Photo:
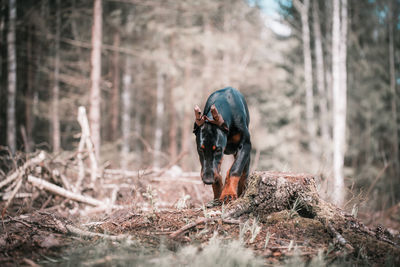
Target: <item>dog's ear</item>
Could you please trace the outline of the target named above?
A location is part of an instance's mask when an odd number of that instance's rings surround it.
[[[198,127],[199,126],[203,125],[205,120],[204,118],[205,117],[201,115],[201,109],[196,105],[194,109],[195,117],[195,123]]]
[[[229,131],[228,127],[223,118],[221,114],[220,115],[215,105],[212,105],[211,108],[211,112],[213,119],[213,121],[209,121],[212,123],[217,125],[223,129],[224,130]]]
[[[212,116],[215,122],[218,122],[214,124],[218,124],[219,121],[220,123],[221,118],[223,122],[222,116],[219,114],[217,109],[214,104],[211,106],[211,110]]]

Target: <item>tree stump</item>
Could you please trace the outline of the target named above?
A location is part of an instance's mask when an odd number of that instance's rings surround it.
[[[332,237],[336,245],[350,253],[363,253],[367,256],[373,257],[386,258],[392,256],[395,262],[400,262],[400,236],[394,237],[386,230],[379,226],[373,230],[367,227],[361,222],[349,214],[340,209],[334,205],[320,198],[316,186],[315,179],[312,175],[274,172],[254,172],[249,176],[246,190],[243,196],[228,205],[227,209],[226,216],[237,218],[246,214],[252,213],[262,221],[268,220],[268,215],[277,212],[288,210],[297,212],[300,216],[321,222],[325,229]]]

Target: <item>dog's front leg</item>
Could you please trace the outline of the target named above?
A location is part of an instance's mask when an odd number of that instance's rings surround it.
[[[224,202],[228,202],[237,198],[239,194],[241,194],[244,189],[245,184],[247,179],[249,168],[250,159],[251,145],[250,138],[243,138],[243,139],[240,145],[233,164],[227,174],[224,187],[220,196],[220,200]]]

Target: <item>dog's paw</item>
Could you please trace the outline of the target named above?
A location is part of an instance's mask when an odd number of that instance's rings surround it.
[[[240,177],[236,177],[236,176],[231,177],[227,176],[224,187],[221,194],[220,199],[221,202],[226,203],[237,199],[238,197],[238,193],[237,193]]]
[[[227,190],[226,192],[222,192],[219,200],[224,203],[229,203],[231,201],[236,200],[238,196],[236,192],[232,190],[233,191],[229,191]]]

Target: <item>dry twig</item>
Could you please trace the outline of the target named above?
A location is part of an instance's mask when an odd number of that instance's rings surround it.
[[[19,178],[18,182],[12,192],[9,199],[7,201],[4,207],[2,213],[2,215],[3,217],[8,207],[12,201],[19,190],[22,184],[22,174],[20,174],[18,180]]]
[[[219,217],[214,217],[210,218],[200,218],[194,222],[186,225],[174,232],[169,235],[170,238],[175,238],[186,232],[188,230],[197,226],[197,225],[204,224],[210,222],[221,220],[223,221],[221,222],[232,224],[239,224],[240,222],[239,220],[231,219],[223,219]]]

